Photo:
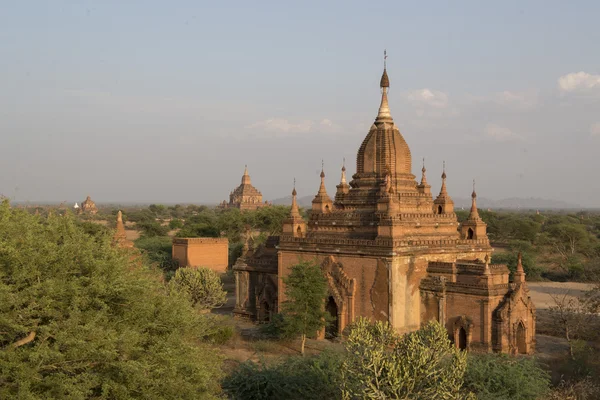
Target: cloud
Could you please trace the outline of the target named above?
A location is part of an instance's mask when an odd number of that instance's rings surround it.
[[[600,89],[600,75],[593,75],[582,71],[574,73],[570,73],[562,76],[558,79],[558,86],[562,92],[583,92],[588,91],[594,89]]]
[[[266,120],[257,122],[246,126],[246,129],[259,130],[267,133],[278,134],[291,134],[315,132],[322,133],[335,133],[341,131],[341,127],[327,118],[323,119],[319,122],[316,122],[312,120],[303,120],[296,122],[291,122],[290,120],[283,118],[271,118]]]
[[[600,122],[596,122],[598,123],[595,123],[590,126],[590,135],[593,137],[600,137]]]
[[[421,89],[412,91],[405,94],[406,99],[413,104],[417,106],[428,106],[436,108],[447,108],[449,104],[448,96],[445,92],[438,91],[425,88]]]
[[[496,124],[488,123],[484,130],[486,138],[499,142],[519,141],[522,140],[522,137],[511,130],[507,128],[500,126]]]

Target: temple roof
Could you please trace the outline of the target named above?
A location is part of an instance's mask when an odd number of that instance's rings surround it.
[[[249,176],[247,167],[246,165],[244,173],[241,180],[241,184],[232,192],[233,195],[238,196],[262,196],[261,192],[252,185],[251,182],[250,176]]]

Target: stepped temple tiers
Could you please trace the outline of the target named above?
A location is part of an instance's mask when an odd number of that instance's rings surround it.
[[[247,249],[233,267],[236,280],[236,304],[234,312],[239,316],[261,321],[269,320],[285,300],[282,278],[288,275],[290,267],[302,260],[319,262],[327,278],[329,286],[329,296],[324,305],[335,321],[325,329],[326,336],[337,336],[358,317],[387,321],[400,333],[413,331],[429,320],[437,320],[446,326],[450,337],[458,347],[510,353],[532,353],[535,346],[535,310],[530,298],[521,262],[511,281],[507,266],[490,264],[492,249],[486,233],[486,225],[478,214],[475,189],[472,194],[472,206],[468,219],[460,224],[454,211],[454,204],[447,191],[447,176],[444,166],[440,193],[433,199],[424,164],[419,183],[412,173],[411,151],[391,115],[388,103],[389,78],[385,67],[380,81],[381,103],[375,120],[358,150],[356,162],[356,172],[348,184],[344,167],[332,199],[324,184],[325,171],[321,171],[321,181],[307,222],[299,214],[295,187],[292,193],[292,205],[289,217],[284,221],[282,235],[268,239],[265,245]]]
[[[225,200],[219,205],[222,208],[237,208],[241,210],[255,210],[262,207],[270,205],[270,203],[262,201],[262,193],[251,184],[251,180],[246,166],[239,186],[230,193],[230,199],[228,204]]]

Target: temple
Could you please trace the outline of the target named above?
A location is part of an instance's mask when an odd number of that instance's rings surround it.
[[[420,183],[412,173],[412,157],[409,147],[392,118],[388,102],[389,78],[385,67],[380,81],[381,100],[377,116],[357,152],[356,172],[348,184],[344,165],[333,199],[327,192],[324,181],[325,171],[321,171],[321,181],[306,222],[298,210],[295,187],[292,193],[292,205],[289,217],[284,222],[281,236],[269,238],[265,246],[247,250],[234,266],[237,287],[235,314],[261,321],[268,320],[286,299],[282,278],[288,275],[290,267],[303,260],[319,262],[329,283],[329,296],[325,305],[334,322],[325,329],[325,336],[340,336],[345,328],[358,317],[387,321],[400,333],[413,331],[429,320],[436,320],[444,324],[457,347],[512,353],[532,353],[535,346],[535,310],[529,296],[522,265],[510,281],[508,268],[504,265],[491,265],[490,261],[493,250],[486,233],[486,225],[477,212],[475,189],[473,190],[471,211],[467,220],[460,224],[454,211],[454,204],[447,190],[447,173],[444,165],[440,192],[434,200],[423,163]]]
[[[98,209],[95,203],[95,202],[92,201],[90,196],[88,195],[79,208],[77,208],[79,214],[90,214],[95,215],[98,211]]]
[[[230,199],[228,204],[225,200],[218,206],[221,208],[237,208],[241,210],[255,210],[261,207],[270,205],[270,203],[262,201],[262,193],[251,184],[251,180],[246,166],[241,180],[241,184],[230,193]]]

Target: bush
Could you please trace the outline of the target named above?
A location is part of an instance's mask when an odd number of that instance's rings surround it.
[[[512,399],[517,400],[533,400],[548,393],[550,382],[549,374],[542,368],[535,359],[523,357],[512,357],[502,354],[469,354],[467,369],[464,378],[464,388],[476,394],[477,399],[486,400]]]
[[[227,293],[223,289],[223,284],[220,278],[219,274],[207,268],[200,267],[196,268],[186,268],[178,268],[174,276],[169,283],[170,287],[173,291],[185,293],[189,299],[193,307],[201,309],[210,309],[219,307],[225,303]]]
[[[169,223],[169,228],[173,230],[176,229],[182,228],[183,227],[183,223],[180,219],[174,218],[176,219],[172,219]]]
[[[343,375],[343,390],[345,399],[384,399],[388,398],[415,399],[463,399],[467,398],[462,391],[463,376],[467,367],[467,354],[457,348],[450,342],[446,328],[437,322],[431,321],[420,330],[401,336],[387,323],[381,322],[371,323],[362,317],[352,327],[345,346],[347,355],[342,367]]]
[[[160,269],[167,273],[169,272],[173,272],[178,268],[178,263],[172,259],[172,239],[168,237],[162,237],[156,236],[154,237],[141,237],[135,241],[135,246],[142,251],[150,263],[157,265]]]
[[[340,385],[340,371],[342,360],[341,354],[326,351],[318,355],[305,357],[299,356],[290,357],[281,362],[268,365],[263,362],[257,363],[250,361],[241,364],[222,382],[222,387],[232,399],[256,400],[271,399],[301,400],[308,399],[322,399],[329,400],[341,398]]]
[[[142,232],[142,236],[146,237],[167,236],[168,232],[168,227],[162,225],[158,222],[154,220],[150,221],[151,220],[146,220],[136,223],[136,227]]]

